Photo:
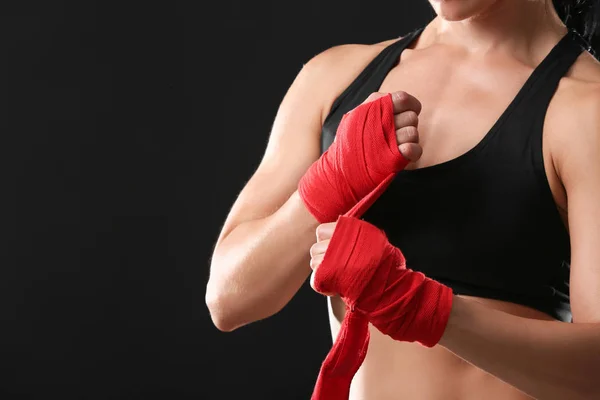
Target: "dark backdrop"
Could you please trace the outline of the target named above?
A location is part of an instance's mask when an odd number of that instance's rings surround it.
[[[307,399],[330,341],[324,299],[306,288],[277,316],[227,334],[213,328],[203,299],[212,247],[231,204],[260,161],[279,102],[304,62],[330,46],[345,43],[370,43],[396,37],[424,24],[432,16],[426,1],[329,1],[125,2],[55,0],[42,2],[4,2],[0,7],[1,39],[0,176],[2,184],[0,275],[0,399]]]

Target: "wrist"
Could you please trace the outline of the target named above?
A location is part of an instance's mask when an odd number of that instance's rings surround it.
[[[451,345],[453,338],[459,330],[461,326],[464,326],[465,322],[469,315],[469,300],[463,298],[457,295],[453,295],[451,310],[445,330],[439,342],[440,345],[447,348]]]

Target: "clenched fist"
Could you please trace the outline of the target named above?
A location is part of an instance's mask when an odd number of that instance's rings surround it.
[[[399,149],[402,155],[410,161],[413,162],[419,159],[422,154],[422,149],[419,143],[418,124],[418,117],[422,108],[421,103],[414,96],[402,91],[398,91],[391,93],[394,109],[394,119],[396,131],[396,137]],[[375,92],[368,96],[363,104],[377,99],[387,95],[386,93]]]

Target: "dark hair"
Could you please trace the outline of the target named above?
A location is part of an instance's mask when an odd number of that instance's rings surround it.
[[[594,47],[595,37],[599,34],[598,29],[600,21],[600,0],[552,0],[554,6],[559,16],[568,28],[576,31]]]

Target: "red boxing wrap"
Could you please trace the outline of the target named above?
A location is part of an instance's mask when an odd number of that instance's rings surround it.
[[[299,182],[298,191],[308,210],[321,223],[335,221],[338,216],[346,213],[356,206],[361,207],[352,211],[352,215],[361,215],[393,180],[395,174],[403,169],[409,162],[399,151],[396,138],[393,105],[391,93],[373,101],[362,104],[343,116],[338,128],[334,142],[309,169]]]
[[[363,361],[367,351],[369,339],[368,322],[396,340],[418,342],[430,347],[439,341],[445,329],[452,305],[452,291],[447,287],[405,267],[405,260],[400,250],[390,244],[383,231],[368,223],[357,219],[366,211],[391,183],[396,173],[402,170],[409,162],[401,155],[396,141],[393,102],[390,94],[357,107],[342,118],[333,144],[309,169],[300,181],[298,191],[308,210],[321,223],[338,221],[322,263],[315,273],[314,286],[320,292],[339,293],[348,307],[338,337],[323,364],[311,400],[348,400],[351,381]]]
[[[335,400],[348,399],[350,384],[354,375],[364,360],[369,342],[368,321],[383,333],[398,341],[418,342],[430,348],[438,343],[446,327],[451,310],[453,294],[450,288],[419,273],[406,268],[405,259],[400,250],[390,244],[384,232],[371,224],[353,217],[341,216],[338,221],[323,260],[315,273],[314,286],[320,292],[339,293],[348,307],[338,337],[323,364],[312,396],[312,400]]]

